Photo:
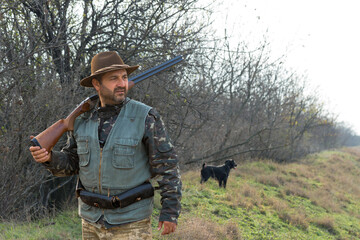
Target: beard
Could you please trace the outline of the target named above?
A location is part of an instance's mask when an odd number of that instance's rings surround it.
[[[112,105],[116,105],[121,103],[126,99],[127,93],[127,89],[123,87],[118,87],[113,90],[113,91],[101,84],[99,93],[103,100],[105,104]]]

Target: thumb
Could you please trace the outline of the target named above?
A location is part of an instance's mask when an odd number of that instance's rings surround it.
[[[163,221],[162,221],[160,222],[159,222],[158,226],[158,230],[161,230],[163,223]]]
[[[33,139],[35,137],[32,135],[30,135],[30,139]]]

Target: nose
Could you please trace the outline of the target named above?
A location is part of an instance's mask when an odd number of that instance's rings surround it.
[[[126,83],[123,79],[119,79],[116,84],[117,87],[124,87],[122,88],[126,87]]]

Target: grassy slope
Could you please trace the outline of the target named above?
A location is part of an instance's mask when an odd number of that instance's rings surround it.
[[[227,189],[219,189],[215,180],[210,180],[201,186],[199,182],[199,171],[190,171],[182,174],[183,186],[183,208],[176,233],[166,239],[303,239],[360,239],[360,148],[349,148],[338,151],[328,151],[311,155],[297,163],[285,164],[279,164],[269,161],[255,161],[238,164],[238,168],[232,171],[229,179]],[[76,210],[67,211],[53,218],[23,225],[10,223],[0,223],[0,239],[81,239],[81,226]],[[165,239],[161,237],[156,229],[158,212],[160,205],[157,196],[153,217],[154,239]]]

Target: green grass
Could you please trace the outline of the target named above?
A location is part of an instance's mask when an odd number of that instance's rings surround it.
[[[8,223],[0,223],[0,239],[25,239],[29,240],[48,239],[56,240],[73,239],[81,239],[81,220],[78,216],[77,211],[74,208],[58,213],[55,218],[47,217],[36,222],[24,223],[6,222]]]
[[[156,194],[152,225],[154,239],[195,239],[199,240],[218,239],[360,239],[360,148],[349,148],[336,151],[327,151],[311,155],[295,163],[287,164],[280,164],[269,161],[258,161],[238,162],[238,169],[232,171],[229,178],[227,189],[219,188],[216,180],[210,180],[202,185],[198,183],[200,179],[199,170],[189,171],[182,174],[183,188],[182,210],[177,230],[174,234],[163,238],[157,230],[157,219],[160,209],[159,194]],[[81,239],[81,222],[76,210],[69,210],[60,213],[53,218],[47,218],[37,222],[27,223],[0,223],[0,239]]]

